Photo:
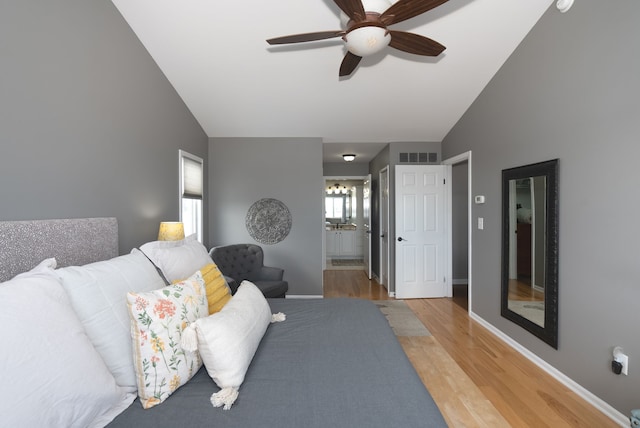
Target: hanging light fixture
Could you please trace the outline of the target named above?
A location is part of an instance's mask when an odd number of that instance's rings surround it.
[[[333,194],[339,195],[342,194],[346,194],[350,191],[349,190],[345,185],[340,185],[340,183],[336,183],[332,186],[328,186],[326,189],[326,193],[330,195]]]
[[[346,162],[350,162],[354,161],[354,160],[356,156],[355,154],[342,154],[343,158]]]

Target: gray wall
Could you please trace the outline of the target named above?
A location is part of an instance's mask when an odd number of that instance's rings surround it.
[[[352,162],[350,163],[344,162],[340,163],[323,163],[323,172],[324,176],[342,176],[346,177],[351,176],[366,176],[369,172],[369,167],[368,163],[360,163]]]
[[[261,245],[265,253],[265,264],[285,268],[285,278],[289,283],[289,295],[322,295],[322,235],[324,231],[324,217],[323,208],[324,186],[322,166],[322,139],[315,138],[211,138],[209,144],[209,166],[210,242],[212,246],[240,243],[256,243],[246,230],[245,218],[250,205],[263,198],[273,198],[282,201],[290,210],[293,222],[290,234],[282,242],[272,245]]]
[[[372,271],[376,277],[380,278],[380,244],[379,240],[380,234],[380,198],[379,191],[380,187],[379,174],[381,170],[390,165],[390,147],[388,144],[369,164],[370,172],[372,176],[371,183],[371,199],[370,203],[372,239],[371,244],[372,251],[371,264]]]
[[[640,226],[637,217],[640,207],[638,195],[640,147],[640,57],[637,53],[640,36],[640,2],[633,0],[604,1],[579,0],[568,13],[560,14],[553,4],[443,142],[444,156],[449,157],[469,150],[473,151],[473,193],[486,195],[486,204],[473,206],[473,218],[484,217],[484,230],[473,231],[473,308],[476,313],[581,385],[626,415],[633,408],[640,408],[640,342],[637,331],[640,324],[640,266],[637,248]],[[500,315],[500,229],[501,169],[559,158],[559,249],[559,349],[555,350]],[[614,345],[621,345],[630,357],[629,376],[615,376],[610,369],[611,352]]]
[[[463,283],[468,284],[468,204],[468,162],[466,161],[452,166],[452,272],[454,283]]]
[[[159,221],[178,219],[178,149],[183,148],[206,159],[207,137],[177,94],[111,2],[47,1],[22,0],[3,2],[0,15],[0,56],[2,63],[0,92],[0,220],[11,220],[105,216],[117,216],[120,230],[120,252],[127,252],[133,247],[156,237]]]

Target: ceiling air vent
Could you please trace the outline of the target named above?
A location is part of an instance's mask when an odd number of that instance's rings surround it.
[[[434,152],[421,152],[417,153],[409,152],[403,152],[399,154],[399,163],[438,163],[438,154]]]

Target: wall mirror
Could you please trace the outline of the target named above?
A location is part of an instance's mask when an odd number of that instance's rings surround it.
[[[557,349],[558,333],[558,159],[502,170],[502,282],[501,315],[519,325]]]

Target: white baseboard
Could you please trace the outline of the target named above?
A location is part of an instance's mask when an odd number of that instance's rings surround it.
[[[586,401],[622,427],[629,427],[629,418],[561,372],[505,334],[500,330],[473,312],[469,312],[469,316],[491,332],[508,345],[528,359],[561,383],[574,392]]]
[[[321,295],[288,295],[288,294],[284,297],[287,299],[321,299],[324,297]]]

